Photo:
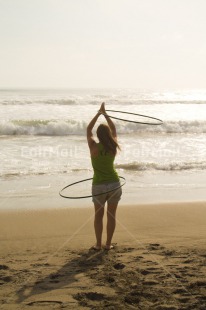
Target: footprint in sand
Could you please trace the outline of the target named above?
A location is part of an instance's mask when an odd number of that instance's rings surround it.
[[[189,286],[190,288],[199,287],[206,287],[206,279],[204,280],[199,280],[192,282]]]
[[[49,266],[51,265],[48,263],[33,263],[35,264],[31,264],[31,266],[36,267]]]
[[[117,263],[113,265],[114,268],[118,270],[122,269],[126,267],[123,263]]]
[[[7,283],[12,281],[12,277],[8,276],[2,276],[4,277],[0,277],[0,281],[1,279],[2,281]]]
[[[115,278],[110,276],[108,276],[105,280],[109,283],[114,283],[115,282]]]
[[[1,275],[0,278],[0,285],[3,285],[4,284],[12,281],[12,277],[4,275]],[[3,272],[3,274],[5,270],[9,270],[9,267],[6,265],[0,265],[0,270],[4,271]]]
[[[175,253],[175,251],[171,250],[166,250],[161,253],[164,254],[166,256],[173,256]]]
[[[143,275],[147,275],[151,273],[150,271],[146,270],[142,270],[139,272]]]
[[[147,270],[152,271],[152,272],[155,271],[158,273],[160,272],[160,269],[155,267],[151,267],[147,268]]]
[[[190,302],[190,298],[188,297],[181,297],[177,298],[179,302],[184,303],[189,303]]]
[[[60,278],[58,277],[61,275],[57,274],[52,274],[48,277],[53,280],[54,279]]]
[[[151,286],[159,284],[159,282],[155,280],[147,280],[149,281],[145,281],[144,280],[143,285]]]
[[[87,299],[94,301],[100,301],[105,299],[105,294],[94,292],[89,292],[85,293],[79,293],[72,296],[77,300],[81,301]]]
[[[157,250],[162,249],[164,248],[159,246],[161,245],[157,243],[152,243],[147,246],[148,250],[152,251],[150,250]]]
[[[196,259],[185,259],[187,260],[183,261],[183,263],[188,264],[196,261],[194,260]]]
[[[8,270],[10,268],[6,265],[0,265],[0,270]]]
[[[37,305],[41,306],[44,305],[44,306],[48,305],[48,306],[52,307],[52,305],[57,304],[61,304],[62,306],[63,302],[59,301],[53,301],[43,300],[41,301],[34,301],[27,303],[28,306],[32,306],[34,305],[39,306]]]
[[[131,252],[135,250],[136,249],[132,247],[128,247],[128,248],[119,249],[115,252],[120,253],[126,253]]]
[[[131,293],[129,295],[125,296],[124,301],[128,304],[134,305],[135,304],[139,304],[140,300],[140,298],[139,294]]]
[[[154,274],[160,274],[161,270],[159,268],[151,267],[150,268],[144,269],[139,272],[143,275]]]
[[[144,259],[144,257],[139,255],[135,257],[135,260],[139,260]]]
[[[62,275],[58,274],[52,274],[48,277],[52,280],[48,281],[51,283],[59,283],[60,282],[58,278]]]

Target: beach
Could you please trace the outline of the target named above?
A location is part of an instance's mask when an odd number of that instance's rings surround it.
[[[206,309],[206,234],[205,151],[206,135],[205,116],[206,110],[205,91],[165,91],[159,92],[118,89],[70,89],[60,90],[20,89],[0,90],[0,139],[2,148],[0,159],[3,164],[0,169],[0,309],[106,309],[173,310]],[[98,109],[102,101],[106,101],[106,108],[121,111],[130,111],[163,119],[163,125],[139,124],[114,119],[121,149],[115,159],[115,167],[118,174],[126,179],[117,213],[117,224],[113,241],[114,249],[97,251],[91,249],[95,242],[93,223],[94,213],[91,197],[82,199],[65,199],[59,196],[60,190],[71,183],[87,180],[67,188],[62,194],[71,197],[79,197],[90,196],[93,172],[86,137],[86,126]],[[127,114],[128,120],[142,121],[136,116]],[[104,223],[103,243],[106,239],[106,213]],[[101,115],[98,124],[105,121]]]
[[[56,309],[85,310],[206,310],[206,72],[205,15],[206,1],[185,0],[77,1],[25,0],[15,1],[1,0],[0,5],[0,28],[1,38],[0,61],[0,299],[0,310],[51,310]],[[100,207],[100,199],[105,196],[110,210],[105,205],[103,237],[101,241],[103,211]],[[118,198],[110,191],[113,181],[121,188],[122,195]],[[107,189],[99,195],[93,194],[101,188]],[[117,208],[116,222],[112,217]]]
[[[49,209],[42,203],[42,210],[1,210],[0,217],[1,255],[0,276],[0,309],[171,309],[205,309],[206,301],[206,202],[119,205],[117,215],[117,225],[113,241],[114,249],[97,251],[91,249],[95,242],[93,227],[93,207],[58,209]],[[103,241],[105,241],[105,234],[106,216],[104,222]]]

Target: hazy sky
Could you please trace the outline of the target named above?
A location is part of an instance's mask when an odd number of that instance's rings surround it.
[[[0,87],[68,87],[124,87],[153,89],[166,88],[206,88],[206,0],[0,0]]]

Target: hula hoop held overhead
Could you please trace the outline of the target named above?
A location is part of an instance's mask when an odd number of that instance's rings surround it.
[[[112,112],[116,112],[124,114],[128,114],[142,117],[146,119],[144,122],[131,120],[124,119],[112,116],[107,114],[107,116],[109,116],[111,118],[119,120],[128,122],[141,124],[154,125],[162,125],[163,123],[164,122],[160,119],[153,117],[145,115],[134,113],[124,111],[108,110],[104,110],[107,111]],[[150,119],[154,121],[152,122],[147,121],[147,119],[150,120]],[[104,114],[102,113],[102,115],[106,115]],[[157,122],[154,122],[155,121]]]
[[[59,193],[60,196],[64,198],[73,199],[78,199],[89,198],[102,195],[116,190],[120,188],[125,185],[126,181],[127,180],[123,177],[119,176],[123,181],[123,183],[119,186],[109,191],[99,194],[83,196],[66,196],[61,193],[67,188],[80,183],[93,180],[93,178],[90,178],[86,179],[76,182],[70,184],[64,187]]]

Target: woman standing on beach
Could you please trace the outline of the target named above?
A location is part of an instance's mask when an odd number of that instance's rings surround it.
[[[93,248],[99,251],[102,247],[103,220],[105,203],[107,202],[107,237],[105,249],[109,250],[113,248],[111,244],[112,239],[116,224],[116,211],[122,192],[122,188],[114,189],[120,186],[120,181],[117,173],[114,168],[114,160],[117,152],[117,148],[120,149],[117,141],[117,137],[115,125],[105,111],[104,103],[102,103],[99,112],[96,114],[87,127],[87,137],[88,145],[90,150],[92,166],[94,171],[92,187],[92,195],[99,195],[93,197],[93,201],[95,210],[94,226],[96,238],[96,244]],[[97,135],[99,143],[95,142],[93,135],[92,130],[97,120],[102,113],[105,117],[107,124],[100,124],[97,129]],[[109,191],[109,193],[104,193]]]

